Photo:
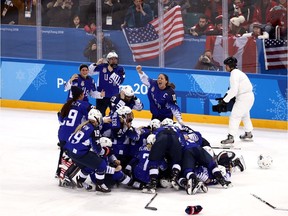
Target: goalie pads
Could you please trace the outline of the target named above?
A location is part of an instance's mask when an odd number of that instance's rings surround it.
[[[71,158],[70,158],[64,153],[61,159],[61,163],[59,164],[60,172],[60,176],[59,174],[60,179],[62,179],[63,180],[65,176],[66,172],[73,164],[74,163]]]

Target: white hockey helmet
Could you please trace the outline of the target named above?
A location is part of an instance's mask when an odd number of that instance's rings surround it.
[[[125,96],[129,97],[133,97],[135,93],[131,86],[129,85],[125,85],[127,86],[123,86],[121,90],[122,91],[124,92]]]
[[[118,108],[116,111],[119,116],[125,119],[127,123],[131,122],[134,118],[133,112],[132,111],[130,107],[126,106],[121,106],[123,107]]]
[[[126,115],[131,113],[132,111],[130,107],[126,106],[121,106],[121,107],[116,110],[116,111],[118,114],[118,115],[122,116],[126,116]]]
[[[172,119],[168,118],[166,118],[161,122],[161,126],[173,126],[173,124],[174,124]]]
[[[150,126],[152,130],[155,129],[159,128],[161,125],[161,123],[159,119],[152,119],[150,122]]]
[[[96,120],[96,121],[98,124],[99,125],[101,124],[103,119],[102,115],[100,111],[96,109],[91,109],[88,113],[88,119],[91,120]]]
[[[110,52],[107,54],[107,59],[110,60],[108,59],[115,57],[113,58],[118,58],[118,56],[116,52]]]
[[[269,169],[271,166],[273,162],[273,161],[272,157],[271,157],[267,155],[262,155],[262,154],[258,156],[258,166],[263,169]]]
[[[173,122],[173,126],[178,128],[181,129],[182,129],[181,123],[180,125],[178,122]]]
[[[105,137],[101,137],[99,141],[100,141],[101,148],[102,147],[111,147],[112,146],[112,142],[109,138]]]
[[[155,143],[156,139],[156,138],[155,134],[150,134],[147,138],[146,140],[147,144],[153,145]]]

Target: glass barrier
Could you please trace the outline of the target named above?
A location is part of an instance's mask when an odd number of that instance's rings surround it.
[[[208,71],[225,71],[223,60],[229,56],[235,56],[238,60],[238,67],[248,73],[287,74],[287,2],[282,0],[277,2],[257,0],[174,0],[103,0],[99,1],[93,0],[78,1],[72,0],[11,0],[1,1],[1,57],[22,58],[94,63],[100,58],[105,58],[110,51],[114,51],[118,54],[121,65],[136,65],[140,64],[146,66],[203,70]],[[274,57],[270,49],[275,49],[276,53],[282,50],[282,56]],[[261,12],[267,5],[267,14]]]

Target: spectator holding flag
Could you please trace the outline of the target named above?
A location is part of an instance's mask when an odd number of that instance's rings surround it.
[[[133,0],[134,4],[129,7],[126,14],[124,19],[124,23],[120,26],[123,28],[123,27],[136,28],[143,27],[147,25],[153,19],[152,10],[150,6],[150,5],[143,3],[143,0]]]
[[[164,73],[159,74],[157,80],[149,78],[142,70],[142,65],[137,65],[136,69],[139,75],[141,82],[148,87],[148,97],[150,104],[150,111],[152,114],[152,119],[158,119],[161,121],[167,118],[173,119],[174,115],[179,124],[183,125],[183,122],[181,114],[180,109],[176,102],[175,85],[169,82],[169,77]]]

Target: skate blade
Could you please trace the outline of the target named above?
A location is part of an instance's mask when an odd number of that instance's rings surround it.
[[[154,189],[148,189],[144,188],[143,190],[142,188],[142,193],[151,194],[155,194],[156,192],[156,190]]]
[[[233,186],[233,184],[231,183],[228,185],[223,185],[222,187],[226,189],[234,187]]]
[[[253,139],[251,138],[244,138],[246,139],[241,139],[242,141],[247,142],[253,142]]]
[[[199,182],[193,190],[192,193],[193,195],[197,193],[202,186],[204,184],[201,182]]]

